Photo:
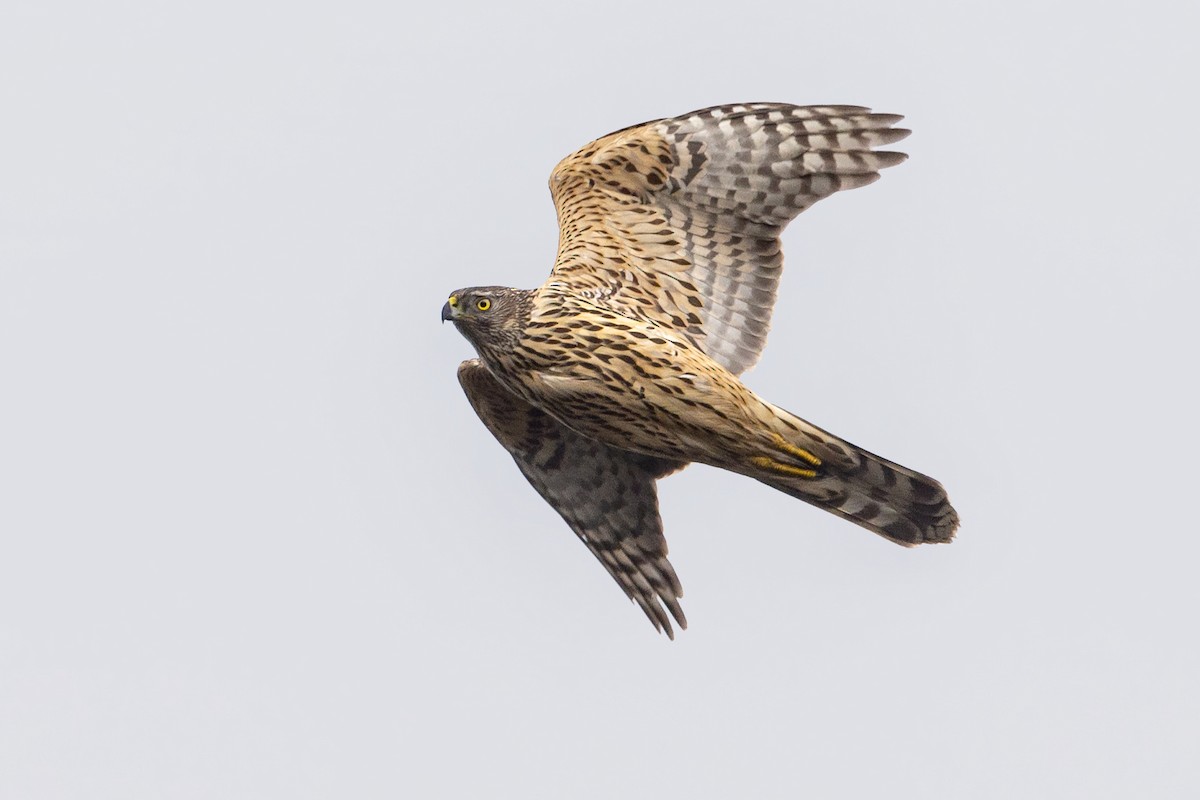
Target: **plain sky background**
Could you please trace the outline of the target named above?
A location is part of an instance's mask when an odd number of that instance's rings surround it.
[[[0,24],[0,798],[830,798],[1195,797],[1200,788],[1197,471],[1197,101],[1193,3],[648,3],[406,6],[402,3],[7,3]],[[557,232],[545,179],[560,157],[609,130],[719,102],[856,103],[907,115],[909,160],[871,187],[821,202],[786,231],[787,269],[768,350],[746,382],[764,396],[865,447],[943,480],[964,519],[957,543],[908,551],[746,479],[696,466],[660,484],[663,515],[691,626],[673,643],[659,636],[521,476],[471,411],[454,377],[470,346],[437,316],[449,290],[468,284],[538,285],[552,262]]]

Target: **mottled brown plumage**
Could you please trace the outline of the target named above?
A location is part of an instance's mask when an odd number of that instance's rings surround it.
[[[684,628],[680,583],[667,560],[654,481],[694,461],[741,473],[861,525],[901,545],[950,541],[959,522],[941,484],[837,438],[752,393],[736,376],[756,362],[765,344],[782,264],[779,237],[786,223],[814,202],[837,191],[866,185],[906,156],[872,148],[898,141],[909,132],[892,127],[900,118],[857,107],[748,104],[707,109],[618,131],[584,147],[557,165],[549,182],[561,225],[558,257],[548,281],[536,290],[479,287],[454,291],[442,311],[475,347],[479,357],[460,366],[459,378],[476,412],[526,475],[655,625],[674,637],[668,613]]]

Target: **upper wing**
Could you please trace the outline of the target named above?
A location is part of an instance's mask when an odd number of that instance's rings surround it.
[[[903,139],[910,131],[891,127],[902,118],[855,106],[796,106],[760,103],[714,107],[625,129],[588,144],[558,164],[549,181],[560,224],[559,250],[551,278],[626,313],[684,330],[708,354],[736,375],[754,364],[764,348],[782,265],[779,237],[785,225],[813,203],[837,191],[866,185],[879,178],[879,170],[903,162],[905,154],[871,150]]]
[[[664,604],[681,628],[686,628],[686,619],[678,601],[683,589],[667,556],[667,547],[658,510],[655,480],[685,466],[679,463],[614,449],[575,433],[538,408],[506,390],[476,358],[462,363],[457,374],[467,396],[480,418],[512,456],[523,474],[540,494],[559,513],[631,599],[639,605],[656,628],[675,638]]]

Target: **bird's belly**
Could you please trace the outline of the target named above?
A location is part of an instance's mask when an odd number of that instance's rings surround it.
[[[706,463],[722,466],[728,455],[759,436],[763,430],[762,421],[757,419],[753,406],[763,404],[739,383],[737,392],[694,374],[683,373],[660,376],[657,380],[621,379],[540,373],[534,377],[534,400],[547,412],[581,434],[613,446],[665,458]]]

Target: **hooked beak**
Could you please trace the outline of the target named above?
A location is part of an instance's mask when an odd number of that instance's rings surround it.
[[[451,304],[448,302],[443,305],[441,312],[441,320],[443,323],[448,320],[453,321],[454,319],[454,312]]]

